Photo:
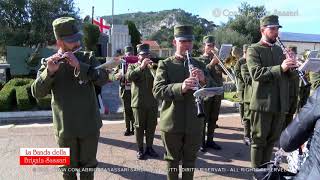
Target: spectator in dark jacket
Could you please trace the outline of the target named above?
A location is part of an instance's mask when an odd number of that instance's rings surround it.
[[[288,152],[296,150],[300,146],[312,136],[311,141],[309,152],[309,156],[301,168],[297,175],[296,179],[301,180],[320,180],[320,118],[320,88],[317,88],[312,96],[308,100],[307,104],[303,107],[299,113],[294,119],[292,123],[283,131],[280,138],[280,144],[282,149]]]

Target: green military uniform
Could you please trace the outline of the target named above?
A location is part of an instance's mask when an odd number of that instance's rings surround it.
[[[158,68],[156,74],[153,91],[155,97],[159,99],[163,100],[160,115],[160,124],[161,136],[166,152],[164,158],[167,162],[168,174],[168,179],[173,180],[178,179],[179,169],[179,163],[182,159],[182,168],[194,168],[198,150],[199,150],[201,143],[202,132],[204,124],[203,120],[197,118],[197,110],[194,96],[193,95],[193,91],[190,90],[185,93],[182,93],[182,82],[189,77],[189,71],[187,62],[185,57],[173,56],[159,62]],[[174,27],[174,35],[176,40],[193,40],[192,27],[190,26],[179,25]],[[193,179],[193,169],[187,169],[190,171],[182,171],[182,179],[186,180]],[[192,59],[192,65],[205,71],[205,66],[202,62]],[[208,75],[207,78],[207,86],[209,86],[212,81]]]
[[[299,112],[302,107],[307,103],[307,99],[308,99],[310,94],[311,86],[305,86],[302,80],[299,80],[299,95],[298,99],[297,112]],[[305,77],[308,79],[308,75],[306,73]]]
[[[282,50],[279,46],[265,42],[262,39],[261,41],[250,46],[247,53],[247,62],[249,71],[252,78],[252,95],[250,103],[251,117],[251,133],[252,137],[251,152],[251,159],[252,167],[257,167],[262,164],[269,161],[272,155],[274,143],[279,138],[284,120],[285,114],[288,110],[289,104],[289,97],[288,92],[290,71],[286,72],[287,73],[282,72],[281,64],[284,59]],[[280,26],[278,22],[278,16],[271,15],[265,17],[260,21],[260,25],[265,27],[268,26]]]
[[[289,109],[287,114],[286,115],[285,124],[284,122],[283,129],[284,129],[290,124],[293,119],[293,117],[297,109],[298,105],[299,86],[299,80],[300,80],[298,75],[290,78],[289,83]],[[288,46],[289,50],[290,49],[297,54],[297,47],[295,46]]]
[[[132,82],[131,93],[132,94],[131,105],[133,111],[135,122],[134,121],[136,139],[138,147],[138,152],[143,153],[143,143],[144,131],[146,138],[146,143],[147,147],[146,151],[147,153],[150,149],[153,151],[152,147],[154,138],[155,131],[157,123],[158,106],[158,102],[154,97],[152,93],[153,83],[154,79],[153,75],[155,70],[146,66],[143,70],[140,66],[142,62],[138,61],[140,62],[134,64],[130,64],[130,65],[126,74],[128,80]],[[145,54],[143,53],[149,54],[149,45],[147,44],[137,45],[137,50],[139,54]]]
[[[49,75],[45,62],[39,70],[37,78],[31,87],[32,95],[36,98],[42,98],[51,92],[52,98],[52,102],[53,126],[55,134],[59,147],[70,147],[70,168],[95,168],[98,164],[96,157],[99,134],[99,130],[102,125],[95,92],[94,85],[102,85],[108,81],[107,71],[94,69],[99,63],[95,58],[93,52],[79,52],[74,54],[80,63],[80,72],[77,77],[74,73],[74,68],[66,63],[60,64],[59,68],[53,75]],[[53,26],[56,38],[68,42],[75,42],[80,40],[81,36],[78,32],[73,18],[63,17],[53,21]],[[77,179],[75,171],[68,171],[64,171],[64,179]],[[81,179],[93,179],[93,172],[80,172]],[[63,168],[69,168],[64,166]]]
[[[221,105],[221,100],[223,99],[223,95],[215,95],[217,96],[206,98],[204,100],[205,124],[204,128],[203,141],[203,148],[208,147],[210,147],[218,150],[222,148],[216,144],[213,140],[214,134],[214,132],[216,128],[216,123],[218,119]],[[216,65],[210,65],[211,59],[212,61],[213,56],[212,54],[208,55],[204,54],[199,57],[199,60],[205,64],[209,74],[217,84],[219,86],[223,86],[222,69],[218,64]],[[205,36],[203,39],[203,44],[207,43],[214,44],[215,42],[214,37],[212,36]],[[207,141],[205,141],[205,135],[206,123],[207,125]]]
[[[303,106],[307,103],[307,98],[308,100],[311,90],[311,86],[308,86],[304,85],[303,81],[300,78],[299,83],[299,94],[298,101],[297,112],[299,112]],[[310,81],[310,76],[314,73],[310,72],[305,72],[305,78],[310,82],[313,87],[314,85],[315,84]],[[305,61],[307,59],[308,51],[305,51],[302,60]]]
[[[126,79],[125,76],[124,74],[120,81],[120,84],[119,93],[122,100],[123,107],[124,111],[124,116],[126,127],[125,135],[129,135],[133,134],[134,130],[134,125],[133,127],[134,119],[133,112],[131,106],[131,82]],[[133,48],[130,46],[126,46],[125,49],[125,54],[133,53]],[[124,65],[126,66],[121,67],[122,72],[123,71],[122,68],[127,68],[129,64]],[[127,71],[127,70],[128,69],[124,70]]]
[[[236,63],[234,67],[234,70],[235,76],[237,80],[237,93],[240,101],[239,102],[239,109],[241,121],[243,122],[244,116],[244,101],[243,103],[244,96],[244,92],[245,84],[242,77],[241,72],[241,64],[242,66],[245,62],[245,60],[242,56]]]
[[[243,82],[244,86],[243,93],[243,99],[242,97],[243,105],[243,116],[244,136],[244,140],[245,144],[249,145],[250,143],[251,136],[250,135],[250,111],[249,107],[252,94],[252,79],[249,72],[246,62],[246,58],[242,57],[239,61],[243,61],[243,62],[240,67],[240,71],[241,75],[237,74],[237,71],[235,75],[239,77],[238,83],[239,82]],[[243,47],[243,51],[246,52],[248,47],[248,46],[246,43]]]

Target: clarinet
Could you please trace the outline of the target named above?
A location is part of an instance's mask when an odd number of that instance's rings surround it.
[[[196,97],[195,100],[197,108],[197,117],[200,118],[205,116],[203,108],[202,101],[200,97]],[[186,52],[187,60],[189,71],[190,77],[192,74],[192,70],[194,67],[192,63],[191,62],[191,56],[188,50]],[[196,87],[192,90],[198,90],[200,88],[199,83],[199,81],[197,87]]]
[[[307,87],[311,85],[305,77],[305,75],[303,71],[299,70],[299,68],[295,68],[294,70],[298,75],[299,77],[302,81],[304,85],[305,86]],[[283,43],[282,42],[278,36],[276,39],[284,53],[288,55],[289,57],[290,55],[288,51],[285,47]]]
[[[127,63],[124,59],[121,63],[122,78],[120,80],[121,85],[124,85],[125,87],[125,77],[127,65]]]

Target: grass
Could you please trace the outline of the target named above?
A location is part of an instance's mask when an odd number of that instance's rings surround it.
[[[237,98],[237,93],[235,92],[224,92],[224,99],[234,102],[239,102],[240,101],[238,97]]]

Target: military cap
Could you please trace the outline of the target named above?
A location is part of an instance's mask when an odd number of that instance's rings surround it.
[[[282,28],[281,24],[280,26],[279,23],[278,17],[279,18],[277,15],[268,15],[270,16],[265,16],[260,19],[260,27],[277,27]]]
[[[68,42],[73,42],[80,41],[82,36],[78,29],[76,25],[76,21],[74,18],[70,17],[60,17],[62,18],[55,19],[52,24],[55,37],[58,41],[58,39]]]
[[[194,40],[194,38],[192,26],[186,25],[176,25],[174,28],[174,35],[175,39],[180,40]]]
[[[297,46],[291,45],[287,47],[289,48],[287,49],[289,49],[295,53],[296,55],[297,53]]]
[[[244,44],[243,47],[243,51],[247,51],[247,50],[249,46],[249,44]]]
[[[204,36],[203,39],[203,43],[210,43],[214,44],[215,43],[215,39],[214,36],[210,35],[206,36]]]
[[[133,47],[131,46],[125,46],[124,51],[124,53],[132,53],[133,51]]]
[[[149,44],[138,44],[137,46],[137,50],[138,54],[141,54],[139,55],[144,54],[149,54],[150,52],[150,48]]]

